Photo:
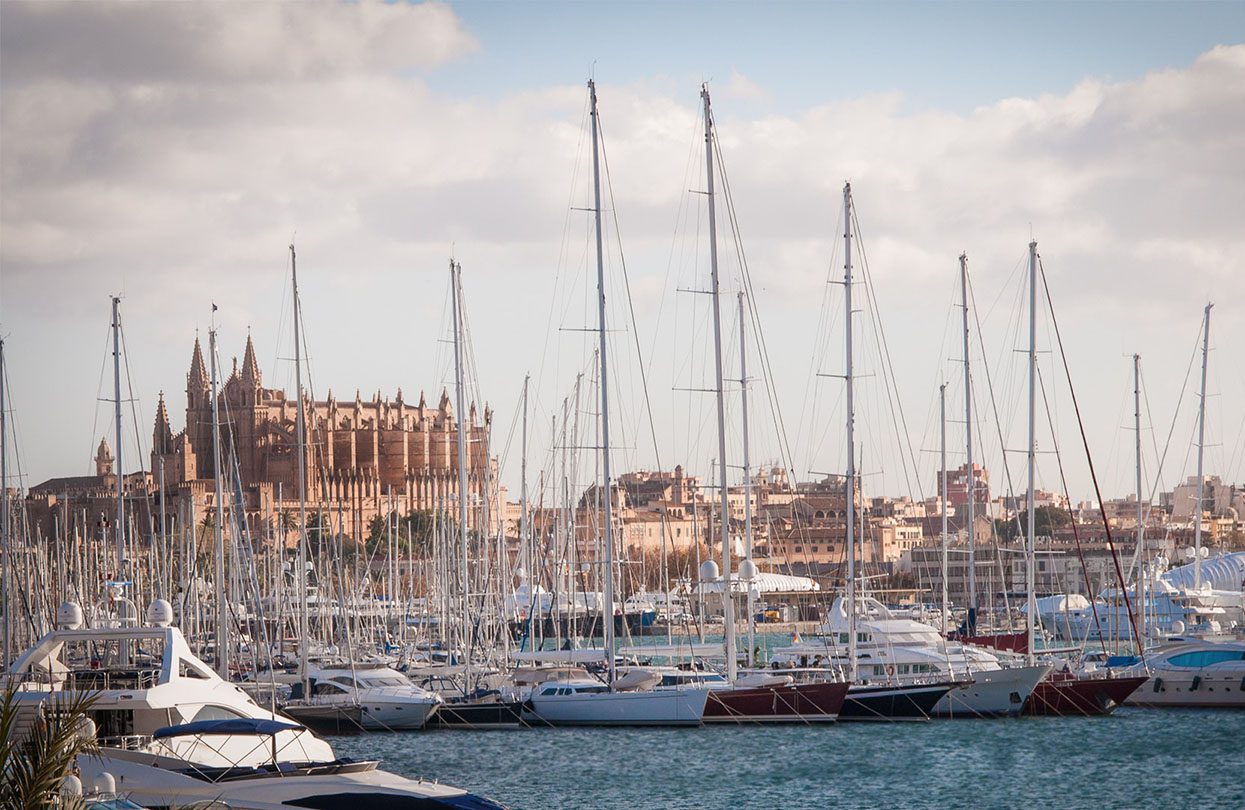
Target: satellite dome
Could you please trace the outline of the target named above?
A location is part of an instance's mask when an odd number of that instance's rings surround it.
[[[751,581],[757,577],[758,571],[756,564],[751,559],[745,559],[740,562],[738,569],[739,578],[746,581]]]
[[[77,603],[70,601],[66,601],[59,606],[57,613],[57,623],[60,628],[71,630],[80,628],[83,623],[83,613],[81,608]]]
[[[105,771],[100,773],[95,779],[93,785],[94,792],[104,794],[116,793],[116,784],[114,776],[110,773]]]
[[[163,599],[155,599],[149,605],[147,611],[147,619],[150,625],[158,627],[167,627],[173,622],[173,609],[171,603]]]
[[[715,581],[719,579],[720,575],[720,570],[715,560],[710,559],[704,561],[699,568],[701,581]]]
[[[81,796],[83,791],[81,780],[75,775],[69,774],[62,779],[60,795],[65,796]]]

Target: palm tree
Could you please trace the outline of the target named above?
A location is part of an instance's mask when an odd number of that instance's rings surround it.
[[[64,777],[72,772],[78,755],[96,752],[97,748],[89,711],[97,696],[87,692],[59,693],[40,704],[33,722],[19,738],[19,706],[16,686],[11,681],[5,686],[0,708],[0,809],[32,810],[49,807],[59,791]],[[84,807],[80,798],[63,797],[60,807],[68,808]]]

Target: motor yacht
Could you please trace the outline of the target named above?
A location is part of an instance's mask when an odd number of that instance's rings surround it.
[[[1134,665],[1131,671],[1148,673],[1149,679],[1125,701],[1125,705],[1156,707],[1198,707],[1245,708],[1245,641],[1217,642],[1177,636],[1157,649],[1147,652],[1145,660]]]
[[[1030,666],[1016,663],[992,651],[943,639],[932,626],[909,619],[895,618],[885,606],[871,597],[858,597],[855,675],[859,687],[880,687],[955,682],[931,710],[932,716],[959,717],[982,717],[1019,715],[1037,684],[1052,670],[1049,664]],[[783,663],[819,661],[827,665],[846,666],[849,625],[847,600],[839,596],[832,605],[827,621],[819,628],[823,635],[818,639],[775,650],[775,660]]]
[[[75,693],[89,692],[94,698],[88,712],[100,750],[77,758],[83,783],[94,784],[106,773],[114,777],[117,790],[146,807],[184,806],[203,801],[219,801],[236,810],[286,810],[290,807],[325,808],[382,803],[389,808],[501,808],[499,804],[454,787],[404,777],[378,769],[378,762],[338,759],[330,745],[303,726],[256,704],[240,687],[224,680],[192,652],[180,630],[170,625],[173,613],[168,601],[156,600],[148,610],[147,625],[82,628],[82,610],[68,602],[58,612],[58,629],[49,632],[12,664],[8,672],[20,714],[36,713]]]
[[[422,729],[443,701],[441,697],[417,686],[402,673],[383,664],[357,664],[349,667],[332,668],[312,667],[308,671],[309,695],[303,694],[301,682],[293,684],[290,700],[282,706],[282,712],[312,728],[323,728],[327,731],[390,731]]]

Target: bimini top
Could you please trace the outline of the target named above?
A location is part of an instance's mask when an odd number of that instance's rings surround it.
[[[244,718],[231,718],[229,719],[207,720],[160,728],[154,732],[153,739],[206,734],[250,734],[273,735],[286,730],[304,731],[304,726],[266,719]]]

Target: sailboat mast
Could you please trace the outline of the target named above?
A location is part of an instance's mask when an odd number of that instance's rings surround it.
[[[967,287],[968,269],[966,252],[959,256],[960,265],[963,319],[963,358],[965,414],[967,497],[968,581],[968,613],[965,626],[965,635],[971,636],[976,634],[977,605],[975,551],[975,473],[973,465],[972,395],[969,338],[969,312]]]
[[[846,183],[843,191],[845,270],[844,274],[845,328],[846,440],[847,464],[845,475],[845,506],[846,514],[845,537],[847,545],[847,587],[849,634],[848,645],[849,679],[855,682],[857,669],[857,610],[855,594],[856,555],[854,487],[856,478],[854,432],[854,393],[852,323],[852,272],[851,241],[852,203],[850,183]]]
[[[1026,588],[1027,592],[1027,664],[1032,667],[1035,663],[1035,627],[1036,623],[1035,562],[1036,549],[1035,520],[1036,404],[1036,379],[1037,365],[1036,342],[1036,290],[1037,242],[1032,240],[1029,244],[1029,382],[1027,463],[1028,467],[1027,502]]]
[[[612,482],[611,478],[606,337],[606,299],[603,257],[602,217],[599,148],[599,124],[595,82],[589,79],[588,86],[590,95],[593,159],[594,214],[598,292],[598,328],[602,441],[603,507],[606,565],[604,572],[604,606],[602,614],[604,648],[608,659],[608,681],[611,687],[615,679],[614,634],[614,547],[612,509]]]
[[[216,644],[216,669],[221,678],[229,681],[229,652],[228,609],[226,592],[224,539],[223,530],[223,514],[222,459],[218,394],[217,333],[214,327],[209,331],[209,346],[211,381],[212,441],[213,449],[215,513],[213,536],[215,557],[215,594],[216,624],[215,628]]]
[[[309,679],[310,623],[307,596],[307,555],[306,472],[307,462],[304,399],[301,377],[301,305],[298,293],[295,245],[290,245],[293,310],[295,376],[296,380],[296,424],[298,459],[298,474],[297,478],[299,513],[298,577],[300,608],[299,626],[300,634],[300,677],[304,697],[310,697]]]
[[[471,668],[469,607],[470,603],[470,586],[468,580],[468,485],[464,398],[464,384],[461,330],[461,265],[450,259],[450,272],[453,316],[453,331],[457,424],[456,438],[458,467],[458,490],[461,592],[461,625],[464,662],[464,692],[470,693]]]
[[[115,555],[115,579],[122,582],[125,551],[123,454],[120,343],[120,315],[119,310],[120,298],[115,296],[111,298],[112,310],[112,318],[114,373],[115,459],[116,485],[116,517],[114,531]]]
[[[948,556],[949,550],[947,490],[948,478],[946,462],[946,414],[945,399],[947,383],[943,382],[939,387],[940,421],[940,484],[941,506],[941,606],[942,628],[945,633],[949,615],[948,574]]]
[[[1202,582],[1201,560],[1202,544],[1202,517],[1204,490],[1203,463],[1204,449],[1205,408],[1209,341],[1210,315],[1213,304],[1208,302],[1204,311],[1204,326],[1198,428],[1197,478],[1195,512],[1195,559],[1194,563],[1195,581],[1195,589],[1200,589]]]
[[[745,518],[745,559],[751,563],[753,557],[753,531],[752,486],[748,418],[748,379],[746,367],[746,330],[744,294],[741,290],[738,294],[740,341],[740,367],[742,434],[742,458],[744,474]],[[753,584],[751,579],[744,583],[747,588],[747,609],[748,643],[746,659],[750,668],[756,665],[754,658],[755,644],[755,608]],[[755,579],[755,568],[749,565],[749,572]]]
[[[1142,458],[1140,402],[1140,354],[1133,354],[1134,371],[1135,463],[1137,502],[1136,519],[1137,523],[1136,530],[1137,554],[1141,562],[1137,570],[1137,578],[1140,604],[1138,634],[1138,649],[1144,649],[1146,610],[1146,568],[1147,556],[1145,551],[1143,503],[1141,499],[1142,489]]]
[[[527,644],[533,644],[533,630],[536,607],[534,591],[533,553],[529,531],[527,475],[529,388],[530,373],[525,375],[523,390],[521,466],[520,519],[520,543],[524,559],[526,576],[523,584],[527,586],[528,613]]]
[[[733,683],[737,676],[730,540],[730,521],[725,426],[724,381],[721,338],[720,291],[717,250],[714,183],[713,146],[713,132],[710,96],[706,87],[701,87],[704,106],[708,212],[711,276],[711,291],[715,360],[715,385],[719,454],[719,524],[721,539],[721,556],[727,678]]]

